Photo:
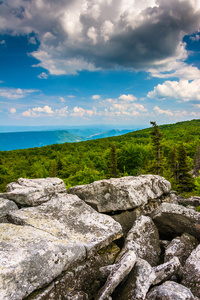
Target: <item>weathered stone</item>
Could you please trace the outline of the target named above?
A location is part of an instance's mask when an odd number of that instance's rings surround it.
[[[178,203],[185,206],[189,206],[188,205],[196,207],[200,206],[200,197],[196,196],[192,196],[188,198],[187,199],[180,195],[180,196],[177,197]]]
[[[129,274],[133,267],[136,261],[136,257],[135,253],[131,250],[128,250],[114,266],[111,271],[104,286],[101,288],[96,297],[95,300],[107,300],[112,293],[122,280]]]
[[[144,216],[140,216],[135,222],[132,228],[129,232],[126,239],[124,246],[122,249],[121,253],[119,254],[119,258],[129,249],[133,250],[138,257],[143,259],[147,261],[150,265],[154,266],[158,264],[161,251],[160,247],[158,230],[154,224],[150,217]]]
[[[8,212],[15,210],[18,210],[18,208],[16,204],[12,201],[8,200],[9,199],[0,198],[0,223],[3,222],[7,222],[7,216]]]
[[[197,247],[198,243],[197,239],[194,237],[188,234],[184,233],[181,237],[177,237],[172,240],[170,244],[166,248],[164,261],[166,262],[171,260],[174,256],[178,257],[182,266],[184,265],[186,260],[194,249]]]
[[[119,178],[112,178],[108,180],[102,180],[86,185],[76,186],[68,189],[69,193],[78,195],[80,198],[95,208],[100,212],[106,212],[115,211],[126,210],[138,207],[147,204],[149,200],[154,199],[161,197],[165,193],[169,193],[171,188],[171,184],[166,180],[164,178],[157,175],[142,175],[137,177],[132,176]]]
[[[62,179],[56,178],[28,179],[20,178],[15,182],[11,183],[7,185],[7,193],[0,194],[1,197],[4,198],[15,201],[15,202],[21,206],[36,206],[41,204],[50,200],[52,196],[56,193],[62,193],[66,192],[66,188],[64,183]]]
[[[47,287],[36,291],[26,298],[26,300],[61,300],[65,299],[67,293],[72,291],[76,293],[79,291],[88,294],[89,299],[94,299],[97,293],[102,286],[102,282],[98,280],[100,273],[99,269],[103,266],[107,265],[113,261],[113,253],[116,253],[116,246],[113,242],[109,246],[102,249],[97,253],[93,256],[81,262],[76,266],[68,271],[63,272],[60,276],[55,279],[54,282]],[[104,281],[105,283],[106,277]]]
[[[173,204],[167,203],[162,203],[160,207],[155,210],[151,215],[160,232],[166,236],[168,237],[172,237],[172,238],[182,234],[185,232],[190,234],[200,239],[200,213],[194,211],[186,208],[180,205]]]
[[[182,284],[189,288],[193,293],[195,296],[200,297],[200,245],[198,245],[196,249],[192,251],[191,255],[187,259],[183,269],[183,279],[181,283]]]
[[[145,299],[147,293],[152,283],[155,279],[155,273],[153,269],[148,262],[142,259],[137,259],[136,263],[129,275],[128,278],[124,284],[119,290],[119,291],[115,296],[114,294],[114,299],[121,300],[133,300],[131,299],[138,300]]]
[[[169,279],[178,272],[179,269],[181,265],[179,260],[178,257],[173,257],[171,260],[163,264],[157,266],[153,268],[153,269],[155,273],[156,277],[152,284],[155,285],[160,283]]]
[[[61,239],[69,241],[74,244],[74,243],[82,245],[86,248],[88,256],[92,255],[92,253],[110,244],[114,240],[122,236],[122,230],[120,224],[115,221],[109,216],[98,213],[83,201],[79,199],[76,195],[64,194],[56,194],[51,200],[36,207],[24,208],[9,214],[8,217],[10,221],[16,224],[26,225],[30,225],[34,227],[47,232]]]
[[[172,281],[166,281],[166,282],[159,286],[157,286],[151,289],[146,298],[148,300],[194,300],[194,297],[191,291],[187,288],[182,285]]]
[[[28,226],[18,226],[6,223],[0,223],[0,259],[1,263],[0,268],[0,297],[4,300],[20,300],[28,295],[36,289],[40,288],[49,283],[64,271],[78,262],[86,258],[86,251],[84,245],[72,244],[67,240],[62,240],[44,231]]]

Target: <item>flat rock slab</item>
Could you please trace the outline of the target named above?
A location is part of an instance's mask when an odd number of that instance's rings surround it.
[[[142,216],[137,219],[136,220],[132,228],[128,233],[124,246],[122,249],[121,253],[119,254],[119,258],[129,249],[130,249],[135,252],[136,256],[147,261],[151,266],[154,266],[158,264],[160,257],[159,257],[161,252],[159,240],[159,235],[158,230],[150,217],[146,216]]]
[[[7,215],[10,211],[17,210],[18,210],[18,208],[16,204],[12,201],[8,200],[9,199],[0,198],[0,223],[3,222],[7,222]]]
[[[66,188],[64,183],[62,179],[56,178],[29,179],[21,178],[14,182],[13,182],[7,185],[7,193],[0,194],[0,197],[15,201],[15,202],[21,206],[36,206],[41,204],[50,200],[52,196],[56,193],[62,193],[66,192]]]
[[[198,247],[192,251],[191,255],[187,259],[183,269],[183,279],[181,283],[182,284],[189,288],[193,293],[195,296],[200,297],[200,245],[198,245]]]
[[[175,237],[184,233],[188,233],[197,238],[198,239],[200,239],[200,213],[186,208],[180,205],[167,203],[162,203],[161,206],[154,211],[151,216],[153,219],[158,228],[161,233],[170,237]]]
[[[37,207],[25,208],[15,212],[11,212],[8,217],[11,222],[22,225],[29,225],[47,232],[58,238],[66,240],[71,243],[83,245],[87,250],[88,257],[94,252],[110,244],[114,240],[120,238],[122,235],[122,229],[120,224],[115,221],[109,216],[101,214],[97,212],[83,201],[79,199],[76,195],[64,194],[57,194],[49,201]]]
[[[6,223],[0,223],[0,262],[0,299],[5,300],[20,300],[29,295],[33,291],[42,287],[50,282],[64,271],[68,269],[69,267],[86,258],[86,250],[84,246],[80,244],[72,244],[67,240],[62,240],[44,231],[28,226],[18,226]]]
[[[195,299],[191,291],[187,288],[182,285],[175,282],[170,281],[166,281],[166,282],[159,286],[153,288],[147,295],[146,299],[149,300],[193,300]]]
[[[100,212],[105,212],[126,210],[131,209],[147,204],[149,200],[154,199],[161,197],[165,193],[169,193],[171,188],[171,184],[166,180],[164,178],[157,175],[142,175],[137,177],[131,176],[119,178],[112,178],[108,180],[102,180],[86,185],[76,186],[68,189],[68,193],[75,194],[84,201],[92,206]]]

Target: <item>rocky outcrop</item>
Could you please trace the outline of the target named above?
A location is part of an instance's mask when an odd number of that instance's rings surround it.
[[[109,216],[100,214],[98,213],[75,195],[64,194],[58,194],[49,201],[37,207],[25,208],[10,213],[8,217],[11,222],[18,225],[28,225],[46,232],[60,239],[65,240],[71,243],[83,246],[87,252],[87,256],[110,244],[114,240],[120,238],[122,234],[121,226]]]
[[[147,204],[149,200],[159,198],[164,194],[170,192],[171,187],[170,183],[163,178],[157,175],[142,175],[137,177],[132,176],[119,178],[112,178],[108,180],[101,180],[87,185],[77,186],[68,189],[68,193],[75,194],[84,201],[92,206],[100,212],[106,212],[126,210],[132,209],[143,205]]]
[[[66,188],[64,183],[61,179],[57,178],[35,179],[27,179],[21,178],[14,182],[7,185],[7,193],[1,194],[0,193],[0,197],[15,201],[18,205],[23,206],[36,206],[41,204],[50,200],[52,196],[56,193],[64,193],[66,192]]]
[[[200,214],[197,212],[186,208],[180,205],[173,204],[169,203],[162,203],[160,207],[155,210],[151,215],[160,232],[164,235],[170,236],[171,237],[175,237],[184,233],[188,233],[197,238],[200,239]]]
[[[132,228],[129,232],[126,239],[124,246],[119,256],[120,257],[129,249],[130,249],[135,252],[138,257],[146,260],[150,265],[154,266],[158,264],[161,251],[159,241],[159,237],[158,230],[154,224],[150,217],[144,216],[140,216],[135,222]]]
[[[18,208],[16,204],[12,201],[8,200],[9,199],[0,198],[0,223],[5,222],[7,222],[7,214],[11,211],[18,210]]]
[[[185,205],[183,206],[188,206],[188,205],[196,207],[200,206],[200,197],[196,196],[192,196],[188,198],[187,199],[182,196],[178,196],[177,198],[178,204]]]
[[[200,251],[198,237],[200,225],[200,213],[177,204],[177,198],[174,192],[170,192],[170,185],[163,177],[152,175],[145,175],[137,177],[129,177],[99,181],[89,185],[72,188],[66,192],[64,184],[60,179],[54,178],[32,180],[20,179],[16,182],[8,185],[8,192],[0,195],[0,300],[56,300],[60,299],[77,300],[91,300],[95,298],[99,300],[166,299],[196,299],[200,297],[199,282],[200,275],[199,258]],[[104,211],[103,214],[96,210]]]

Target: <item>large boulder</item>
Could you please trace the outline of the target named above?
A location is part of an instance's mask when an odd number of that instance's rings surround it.
[[[17,226],[12,224],[2,223],[0,225],[0,291],[0,299],[5,300],[20,300],[29,295],[33,291],[42,287],[50,282],[65,270],[82,260],[86,258],[86,250],[84,246],[80,244],[73,244],[67,239],[63,240],[47,232],[28,226]]]
[[[182,284],[189,288],[193,293],[195,296],[200,297],[200,245],[198,245],[196,249],[192,251],[191,255],[187,259],[183,269],[183,279],[181,283]]]
[[[186,206],[190,205],[196,207],[200,206],[200,197],[198,196],[192,196],[188,198],[187,199],[182,196],[178,196],[177,199],[179,204]]]
[[[165,193],[169,193],[171,188],[171,184],[166,180],[164,178],[157,175],[142,175],[137,177],[131,176],[119,178],[112,178],[108,180],[102,180],[86,185],[76,186],[68,189],[68,193],[75,194],[80,198],[92,206],[100,212],[106,212],[126,210],[132,209],[143,205],[147,204],[149,200],[156,199],[160,197]]]
[[[170,237],[175,237],[184,233],[188,233],[197,238],[200,239],[200,213],[194,211],[186,208],[180,205],[168,203],[162,203],[161,206],[156,209],[151,215],[160,232],[165,236]]]
[[[140,216],[135,222],[132,228],[128,233],[124,246],[119,256],[119,258],[129,249],[133,250],[138,257],[147,261],[150,265],[154,266],[157,265],[160,259],[160,255],[161,251],[160,247],[158,230],[150,217],[146,216]]]
[[[27,179],[23,178],[19,178],[16,182],[13,182],[7,185],[7,193],[0,194],[1,197],[4,198],[15,201],[15,202],[21,206],[36,206],[41,204],[50,200],[52,196],[56,193],[64,193],[66,192],[66,188],[64,183],[62,179],[57,178]]]
[[[174,238],[166,248],[165,253],[164,261],[167,262],[171,260],[174,256],[178,257],[180,262],[182,266],[184,265],[186,260],[194,249],[197,247],[198,243],[198,242],[195,237],[192,236],[188,234],[184,233],[181,237],[178,237]]]
[[[65,194],[56,194],[51,200],[36,207],[25,208],[9,213],[8,217],[10,221],[15,224],[28,225],[47,232],[58,238],[69,241],[74,244],[82,245],[86,248],[88,256],[94,252],[106,246],[116,239],[120,238],[122,234],[122,230],[120,224],[115,221],[109,216],[100,214],[75,195]]]
[[[166,282],[159,286],[157,286],[150,290],[150,291],[147,295],[146,299],[149,300],[194,300],[194,297],[191,291],[187,288],[183,286],[182,285],[172,281],[166,281]]]
[[[175,256],[169,261],[163,264],[157,266],[153,268],[153,269],[155,273],[156,277],[152,284],[155,285],[156,285],[171,278],[173,275],[177,274],[178,271],[181,265],[179,260],[178,257]]]
[[[12,201],[8,200],[9,199],[0,198],[0,223],[3,222],[7,222],[7,215],[10,211],[17,210],[18,210],[18,208],[16,204]]]

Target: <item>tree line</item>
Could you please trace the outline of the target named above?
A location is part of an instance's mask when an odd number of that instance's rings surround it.
[[[37,148],[9,151],[0,151],[0,189],[3,193],[6,189],[6,184],[16,180],[20,177],[32,178],[59,177],[63,179],[67,187],[75,185],[86,184],[98,180],[106,178],[126,176],[131,175],[136,176],[142,174],[158,174],[163,176],[171,182],[174,189],[187,192],[197,190],[198,176],[195,180],[192,175],[199,176],[200,163],[200,119],[167,125],[157,126],[156,122],[151,122],[151,127],[146,129],[135,131],[121,136],[83,142],[58,144]]]

